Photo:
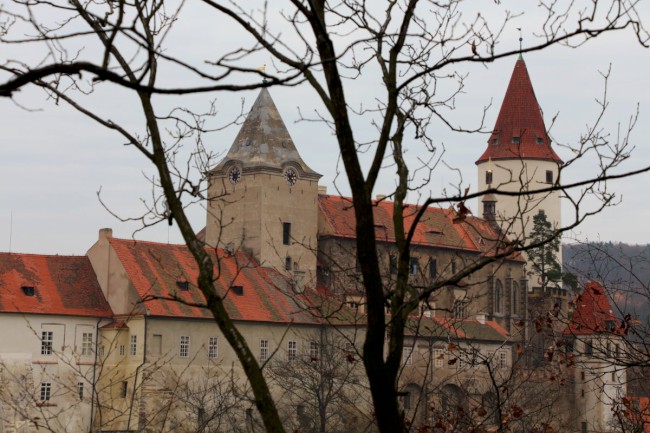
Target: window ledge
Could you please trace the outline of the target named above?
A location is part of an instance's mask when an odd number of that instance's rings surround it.
[[[58,405],[56,404],[48,401],[45,401],[41,402],[37,402],[36,405],[38,407],[55,407]]]

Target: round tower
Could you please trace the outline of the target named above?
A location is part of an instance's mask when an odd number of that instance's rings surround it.
[[[500,191],[521,193],[521,195],[500,195],[482,201],[486,215],[491,215],[502,230],[512,239],[519,239],[528,243],[533,226],[533,217],[542,210],[554,229],[561,227],[560,191],[537,193],[527,193],[549,187],[557,183],[562,162],[552,147],[524,60],[520,55],[516,63],[494,128],[489,138],[487,148],[477,161],[479,192],[493,187]],[[561,250],[557,259],[561,264]]]

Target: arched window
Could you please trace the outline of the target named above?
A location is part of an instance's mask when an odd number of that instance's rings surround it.
[[[497,279],[494,284],[494,313],[503,313],[503,289],[501,281]]]
[[[513,281],[512,284],[512,306],[513,304],[512,311],[513,315],[518,315],[520,310],[520,298],[519,287],[517,283],[518,282]]]

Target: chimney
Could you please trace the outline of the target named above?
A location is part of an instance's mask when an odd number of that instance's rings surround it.
[[[327,195],[327,186],[325,185],[318,185],[318,194],[325,195]]]
[[[113,234],[112,228],[103,228],[99,230],[99,240],[105,240],[109,238],[112,238],[112,234]]]

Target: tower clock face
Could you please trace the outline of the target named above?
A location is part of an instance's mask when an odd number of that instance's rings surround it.
[[[285,179],[289,186],[294,186],[297,180],[297,173],[294,168],[289,168],[285,171],[284,175]]]
[[[230,169],[230,170],[228,174],[228,178],[231,184],[235,185],[235,184],[239,182],[241,178],[241,171],[239,167],[235,166]]]

